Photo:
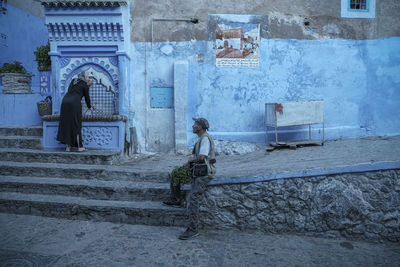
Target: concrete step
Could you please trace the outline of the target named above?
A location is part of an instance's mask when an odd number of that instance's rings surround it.
[[[78,197],[72,197],[51,195],[29,194],[10,192],[0,192],[0,212],[6,213],[25,214],[49,217],[112,222],[121,223],[173,226],[184,226],[186,217],[184,209],[164,206],[161,202],[149,201],[122,201],[100,200],[94,200]]]
[[[92,199],[105,200],[130,201],[162,201],[167,199],[170,195],[169,183],[138,182],[120,181],[110,181],[88,180],[77,179],[55,178],[51,178],[4,176],[0,176],[0,192],[15,192],[31,194],[59,195],[88,198]]]
[[[17,127],[11,126],[7,127],[3,126],[4,127],[0,127],[0,136],[38,136],[42,137],[43,135],[43,131],[42,126],[25,126]]]
[[[41,149],[42,147],[41,141],[41,137],[37,136],[0,136],[0,148],[14,148],[35,149]]]
[[[142,181],[161,182],[161,183],[168,182],[168,172],[159,172],[148,170],[142,170],[129,166],[107,165],[72,164],[48,163],[40,163],[36,162],[32,163],[15,162],[7,161],[0,161],[0,175],[7,176],[22,176],[45,177],[63,178],[82,179],[93,179],[107,181],[131,181],[138,182]]]
[[[0,148],[0,159],[3,161],[26,162],[35,162],[58,163],[66,163],[77,164],[82,163],[86,164],[103,165],[108,165],[118,163],[121,158],[121,156],[119,152],[110,151],[106,150],[91,150],[84,152],[68,152],[68,153],[63,150],[46,150],[30,149],[8,148]]]

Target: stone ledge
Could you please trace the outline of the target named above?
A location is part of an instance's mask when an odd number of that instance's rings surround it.
[[[395,161],[393,162],[373,162],[355,165],[347,166],[340,166],[333,168],[329,169],[325,169],[319,168],[307,170],[295,171],[278,173],[262,175],[246,176],[236,177],[225,177],[215,178],[210,181],[209,185],[237,184],[248,183],[261,182],[280,179],[295,178],[316,177],[321,176],[341,174],[354,173],[358,173],[374,171],[393,170],[400,169],[400,161]]]

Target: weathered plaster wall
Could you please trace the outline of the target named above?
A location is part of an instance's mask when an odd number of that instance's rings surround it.
[[[397,107],[400,102],[400,82],[398,73],[400,73],[400,38],[394,37],[385,39],[357,41],[340,39],[312,40],[263,39],[260,46],[261,50],[260,64],[259,68],[223,68],[215,67],[215,56],[212,42],[189,42],[145,44],[141,43],[134,43],[135,81],[134,90],[144,90],[146,78],[148,84],[161,83],[168,85],[173,85],[173,61],[187,59],[190,65],[188,100],[188,133],[189,143],[193,142],[194,136],[191,132],[191,117],[202,116],[208,118],[211,126],[210,131],[218,138],[240,141],[265,142],[264,123],[264,103],[270,102],[315,99],[325,99],[325,117],[326,135],[327,139],[348,138],[372,135],[392,135],[400,133],[399,111]],[[137,115],[138,122],[145,123],[146,109],[149,105],[138,91],[133,100],[138,110]],[[151,123],[166,119],[149,116]],[[147,141],[153,142],[151,138]]]
[[[202,0],[198,1],[176,0],[155,0],[151,1],[141,0],[134,0],[131,6],[132,21],[131,38],[133,42],[142,41],[151,41],[151,19],[184,19],[195,18],[199,19],[199,24],[194,24],[183,22],[154,22],[154,41],[176,41],[207,40],[207,22],[209,14],[238,14],[267,15],[269,19],[269,29],[268,38],[293,39],[311,39],[332,38],[355,39],[371,39],[395,36],[400,36],[400,27],[393,27],[398,24],[398,17],[400,13],[400,2],[395,0],[376,1],[376,19],[363,19],[341,18],[341,0],[328,1],[316,0],[301,1],[283,0],[279,1],[273,0],[234,0],[230,1],[218,0]]]
[[[7,62],[20,61],[27,70],[35,75],[32,78],[32,88],[33,94],[9,95],[3,94],[0,85],[0,104],[1,110],[0,125],[37,125],[41,124],[41,119],[37,111],[36,103],[42,99],[39,87],[39,74],[37,70],[37,65],[34,54],[36,48],[47,43],[48,37],[47,29],[44,24],[44,19],[36,16],[24,10],[14,7],[12,1],[7,6],[7,14],[0,14],[0,33],[7,35],[7,42],[6,46],[1,46],[0,61],[1,66]],[[36,8],[42,8],[39,4]]]
[[[44,19],[44,13],[43,8],[40,2],[40,0],[33,0],[29,1],[25,0],[8,0],[7,2],[8,4],[18,8],[32,14],[33,15]]]
[[[189,67],[194,54],[198,53],[203,47],[201,43],[196,43],[178,42],[176,43],[154,43],[153,45],[149,43],[133,43],[130,55],[132,58],[132,81],[131,88],[132,92],[131,105],[134,109],[137,134],[140,149],[150,151],[167,151],[174,149],[175,133],[174,109],[162,109],[150,107],[150,87],[174,87],[174,63],[180,60],[189,60]],[[191,127],[191,121],[188,121],[188,127]],[[190,119],[190,114],[186,117]],[[193,78],[189,77],[189,81]]]
[[[287,0],[279,1],[186,1],[172,0],[151,2],[139,0],[133,2],[131,8],[132,19],[131,32],[133,63],[137,70],[134,74],[137,99],[131,99],[136,109],[138,128],[138,138],[145,141],[147,149],[157,150],[157,146],[167,151],[172,132],[166,129],[173,115],[165,111],[149,109],[149,89],[155,84],[173,85],[173,62],[186,59],[189,63],[188,113],[187,117],[188,145],[192,144],[196,137],[191,132],[191,117],[203,116],[209,119],[214,137],[228,140],[258,142],[265,142],[264,103],[268,102],[319,99],[325,100],[326,139],[361,137],[369,135],[392,135],[400,133],[399,114],[396,107],[400,101],[399,79],[400,67],[400,32],[397,20],[400,10],[400,4],[395,0],[377,1],[375,19],[341,18],[341,1],[322,1],[318,0],[295,2]],[[215,61],[213,19],[211,14],[262,15],[261,24],[260,65],[256,68],[216,68]],[[288,128],[283,138],[302,138],[306,132],[298,128]],[[190,18],[199,18],[199,23],[195,24],[184,21],[172,21]],[[164,131],[166,144],[161,146],[159,133]],[[321,136],[321,130],[315,129],[316,138]],[[160,21],[160,19],[171,19],[171,21]],[[145,97],[139,94],[145,90]]]

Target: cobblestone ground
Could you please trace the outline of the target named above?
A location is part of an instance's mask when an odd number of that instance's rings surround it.
[[[176,238],[185,229],[173,227],[154,227],[146,226],[83,221],[77,221],[22,215],[0,214],[0,266],[399,266],[400,258],[400,243],[371,243],[341,239],[328,239],[295,235],[274,235],[252,232],[210,231],[201,231],[200,236],[192,240],[182,241]]]

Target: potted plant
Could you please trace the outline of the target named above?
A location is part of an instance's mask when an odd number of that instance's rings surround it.
[[[5,63],[0,69],[0,74],[2,78],[3,93],[10,94],[28,93],[32,93],[31,88],[31,77],[33,76],[31,73],[27,72],[20,62],[16,61],[13,63]]]
[[[38,65],[38,69],[40,74],[39,80],[40,78],[40,89],[41,95],[49,95],[50,93],[50,88],[51,66],[51,59],[49,55],[50,49],[50,44],[48,41],[47,45],[44,45],[37,48],[34,52],[36,59],[35,59]]]

